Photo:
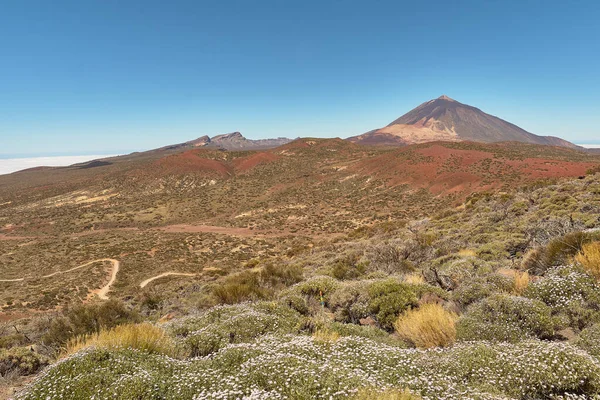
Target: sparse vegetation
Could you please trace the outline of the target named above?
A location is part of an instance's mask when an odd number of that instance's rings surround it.
[[[466,168],[478,178],[468,193],[443,191],[437,196],[415,186],[396,185],[393,173],[368,163],[374,160],[388,167],[398,161],[449,173],[464,166],[455,154],[441,167],[436,157],[420,154],[429,144],[403,150],[354,148],[343,141],[317,141],[310,147],[285,147],[295,155],[275,154],[276,158],[239,174],[235,166],[248,161],[248,152],[198,151],[195,157],[235,168],[228,177],[179,170],[165,174],[171,163],[143,171],[123,166],[112,195],[92,206],[76,203],[76,190],[84,190],[87,171],[72,174],[79,178],[60,188],[50,183],[36,192],[23,182],[23,190],[8,194],[0,187],[0,202],[13,201],[9,208],[0,210],[0,219],[17,226],[15,232],[35,239],[0,240],[0,257],[6,280],[25,276],[23,281],[1,282],[3,307],[11,322],[0,326],[0,368],[7,377],[37,373],[49,363],[55,362],[17,398],[23,399],[56,398],[191,399],[195,398],[520,399],[582,399],[600,396],[598,329],[600,322],[600,286],[598,282],[598,232],[600,225],[600,174],[591,174],[581,179],[529,181],[503,162],[538,158],[587,162],[590,158],[547,148],[536,156],[537,148],[514,149],[463,143],[440,145],[442,149],[490,153],[488,160]],[[98,263],[66,273],[70,268],[107,257],[117,257],[122,267],[109,294],[111,301],[98,301],[93,294],[108,278],[107,264]],[[39,316],[18,316],[33,309],[43,311]],[[319,171],[318,185],[313,181],[315,168]],[[69,356],[56,363],[60,351]],[[361,191],[373,194],[366,202]],[[143,287],[140,283],[160,275]],[[109,173],[106,182],[116,182]]]

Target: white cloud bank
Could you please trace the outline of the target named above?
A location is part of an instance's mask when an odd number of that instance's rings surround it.
[[[24,158],[0,159],[0,174],[6,174],[30,168],[42,166],[68,166],[74,164],[107,157],[111,157],[115,155],[88,155],[84,156],[60,156],[46,157]]]
[[[600,144],[577,144],[580,146],[586,148],[600,148]]]

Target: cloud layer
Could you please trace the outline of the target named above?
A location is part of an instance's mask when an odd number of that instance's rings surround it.
[[[42,166],[68,166],[74,164],[101,158],[111,157],[115,155],[87,155],[83,156],[62,156],[46,157],[24,158],[0,159],[0,174],[6,174],[30,168]]]

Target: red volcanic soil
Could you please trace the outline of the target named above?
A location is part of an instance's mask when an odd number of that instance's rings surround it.
[[[410,146],[363,161],[352,167],[354,172],[387,180],[388,185],[394,186],[405,184],[415,187],[428,189],[432,194],[458,194],[463,196],[474,191],[496,189],[508,185],[513,185],[546,178],[574,177],[584,175],[586,171],[598,163],[593,162],[573,161],[558,159],[516,156],[512,153],[502,154],[503,147],[498,145],[483,145],[478,149],[462,149],[437,143],[432,143],[427,145]]]
[[[233,165],[236,171],[246,172],[252,169],[261,164],[265,164],[273,162],[278,160],[281,157],[273,153],[265,152],[259,153],[249,155],[251,156],[236,159],[233,161]]]
[[[208,175],[228,176],[232,174],[232,168],[222,161],[206,158],[207,154],[201,150],[192,150],[168,156],[160,159],[155,162],[155,166],[159,168],[161,172],[178,174],[193,173],[200,173]]]

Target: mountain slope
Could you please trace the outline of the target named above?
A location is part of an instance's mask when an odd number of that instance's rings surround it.
[[[488,143],[510,141],[574,148],[578,148],[574,144],[559,138],[547,136],[539,136],[526,131],[518,126],[486,113],[477,108],[458,102],[444,95],[438,98],[424,103],[402,116],[383,128],[371,131],[348,139],[355,143],[374,145],[378,144],[397,145],[420,143],[434,141],[470,141]]]
[[[261,139],[255,140],[246,138],[239,132],[233,132],[233,133],[217,135],[212,138],[206,135],[193,140],[182,143],[166,146],[156,150],[169,150],[190,149],[200,147],[206,147],[219,148],[227,150],[262,150],[277,147],[283,145],[292,141],[292,139],[284,138],[283,137],[268,139]]]

